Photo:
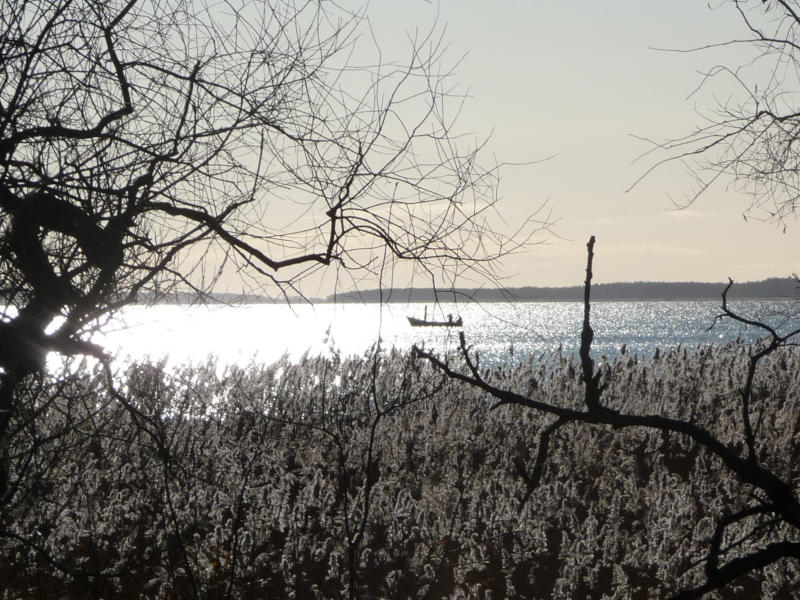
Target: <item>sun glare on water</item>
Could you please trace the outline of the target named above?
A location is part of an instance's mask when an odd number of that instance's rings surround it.
[[[127,307],[92,338],[118,359],[165,359],[172,365],[203,362],[212,355],[222,364],[272,363],[285,355],[294,362],[307,353],[312,356],[339,351],[343,356],[360,355],[379,341],[383,349],[396,348],[407,351],[414,344],[441,352],[457,352],[459,331],[463,331],[468,345],[479,353],[482,365],[497,364],[559,349],[568,354],[577,354],[582,322],[582,303],[573,302],[534,302],[526,303],[443,304],[429,309],[431,319],[445,320],[448,314],[463,318],[463,327],[411,328],[407,316],[423,317],[423,304],[342,304],[298,305],[188,306],[168,305]],[[708,330],[719,308],[717,302],[599,302],[592,307],[592,323],[595,333],[593,352],[597,358],[615,356],[624,344],[629,352],[649,357],[657,349],[679,344],[691,349],[699,344],[718,344],[755,334],[727,320]],[[766,311],[769,303],[749,302],[746,309],[757,314]]]

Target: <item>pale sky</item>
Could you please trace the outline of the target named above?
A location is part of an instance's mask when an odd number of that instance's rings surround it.
[[[674,211],[669,197],[680,200],[692,191],[692,180],[680,165],[656,171],[631,191],[625,192],[652,164],[652,159],[637,159],[651,147],[634,136],[660,140],[682,136],[702,122],[696,111],[712,110],[708,94],[688,97],[701,81],[701,73],[722,62],[737,63],[732,48],[692,54],[656,51],[652,48],[691,48],[746,35],[734,11],[726,4],[715,10],[696,0],[628,0],[561,2],[529,0],[480,1],[474,0],[372,0],[367,11],[380,43],[390,50],[400,47],[404,31],[428,27],[435,18],[445,28],[453,60],[465,55],[454,74],[471,96],[461,120],[462,128],[480,136],[492,133],[489,151],[501,162],[533,161],[555,154],[553,159],[530,167],[506,169],[501,183],[502,209],[512,224],[546,200],[557,221],[546,243],[505,261],[506,285],[576,285],[582,281],[588,235],[597,235],[595,281],[723,281],[729,276],[740,281],[790,275],[799,268],[796,259],[798,225],[790,224],[785,235],[779,225],[742,219],[748,198],[720,187],[710,191],[689,209]]]

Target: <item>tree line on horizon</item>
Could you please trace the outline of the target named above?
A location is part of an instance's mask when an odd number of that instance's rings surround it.
[[[326,302],[454,302],[477,301],[482,302],[505,301],[584,301],[584,286],[578,286],[550,287],[528,286],[501,288],[458,288],[454,290],[436,290],[432,288],[412,288],[383,290],[375,289],[337,293],[324,298]],[[621,300],[719,300],[727,284],[708,282],[619,282],[593,284],[592,297],[593,301]],[[785,277],[738,283],[731,289],[730,300],[761,299],[774,299],[789,300],[798,299],[799,283],[795,278]]]
[[[333,303],[393,303],[492,302],[583,301],[584,286],[516,286],[491,288],[458,288],[447,290],[428,288],[417,288],[371,289],[340,292],[321,298],[290,297],[290,302]],[[614,282],[593,285],[593,301],[719,300],[727,284],[722,282]],[[776,278],[737,283],[729,295],[730,300],[796,300],[800,293],[800,284],[794,277]],[[168,304],[226,303],[235,304],[255,304],[283,302],[263,295],[211,292],[201,295],[188,292],[158,297],[157,303]],[[143,305],[155,299],[144,295],[140,300]]]

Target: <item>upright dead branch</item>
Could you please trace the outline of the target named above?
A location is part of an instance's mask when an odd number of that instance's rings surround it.
[[[595,238],[592,234],[587,244],[587,262],[584,295],[584,316],[579,355],[581,360],[582,373],[585,386],[585,404],[590,411],[600,409],[600,398],[601,390],[599,385],[600,373],[594,373],[594,362],[590,355],[591,347],[594,337],[594,333],[590,323],[590,305],[592,272]]]

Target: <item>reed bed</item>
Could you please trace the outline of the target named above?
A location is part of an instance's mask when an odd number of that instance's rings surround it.
[[[102,371],[86,367],[52,379],[31,380],[19,404],[10,448],[12,487],[0,525],[0,581],[5,583],[1,598],[615,598],[660,598],[702,581],[704,556],[717,518],[746,502],[751,490],[739,483],[714,459],[679,436],[574,424],[555,436],[541,484],[523,505],[526,487],[514,464],[533,465],[538,435],[550,420],[518,406],[489,410],[491,399],[473,388],[443,377],[419,358],[376,348],[363,357],[305,357],[300,362],[221,368],[213,362],[170,370],[162,364],[131,364],[118,371],[112,387]],[[625,354],[602,364],[606,403],[625,412],[666,414],[703,424],[728,444],[740,443],[736,394],[744,374],[748,345],[733,343],[726,346],[668,350],[652,361]],[[764,461],[796,489],[800,478],[800,353],[786,348],[768,357],[756,381],[759,451]],[[584,392],[574,357],[555,353],[485,372],[495,384],[559,405],[580,405]],[[708,598],[788,598],[800,588],[799,564],[785,560],[743,578]],[[787,534],[764,527],[764,536]]]

